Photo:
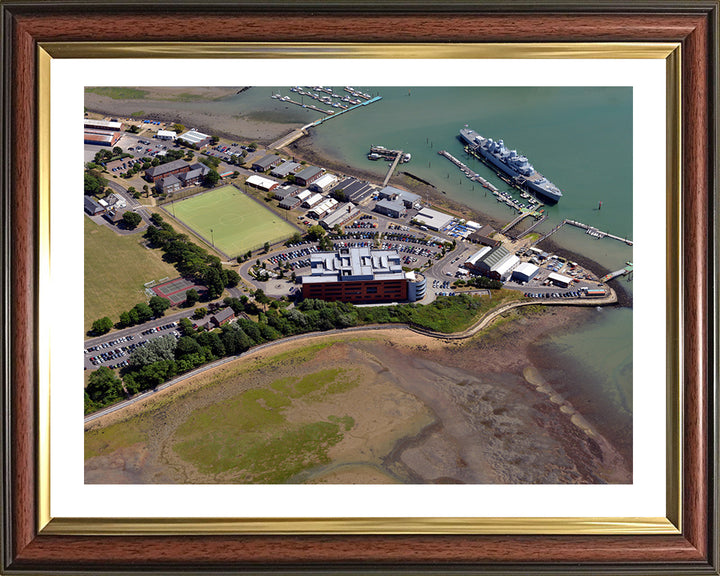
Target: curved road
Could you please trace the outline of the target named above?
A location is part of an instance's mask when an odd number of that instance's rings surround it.
[[[84,423],[87,424],[97,419],[127,407],[151,396],[156,392],[167,388],[210,369],[272,347],[301,339],[305,339],[336,334],[403,328],[424,335],[440,339],[452,340],[465,339],[471,337],[486,327],[497,317],[514,308],[531,305],[557,305],[592,306],[610,305],[617,302],[617,297],[615,291],[609,287],[610,293],[607,297],[600,299],[585,299],[539,302],[535,300],[510,302],[488,312],[477,321],[469,328],[461,332],[448,334],[424,329],[406,324],[385,324],[362,326],[301,334],[284,338],[256,346],[241,354],[229,357],[207,364],[167,382],[152,390],[144,392],[134,397],[91,414],[85,417]]]

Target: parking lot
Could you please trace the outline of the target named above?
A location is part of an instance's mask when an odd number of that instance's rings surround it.
[[[279,253],[267,258],[268,262],[277,266],[284,265],[289,266],[291,270],[297,270],[310,267],[310,255],[318,250],[314,244],[307,242],[303,243],[289,244],[288,247],[289,250]]]
[[[84,370],[105,366],[112,369],[127,366],[129,357],[133,350],[146,345],[149,340],[170,334],[179,339],[181,334],[176,330],[178,323],[175,321],[144,329],[137,325],[135,334],[128,334],[120,336],[115,335],[109,340],[92,345],[84,350]]]

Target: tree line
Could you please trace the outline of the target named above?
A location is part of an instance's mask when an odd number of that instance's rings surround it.
[[[152,214],[151,221],[154,226],[149,226],[145,233],[145,237],[152,247],[161,249],[164,253],[167,260],[173,263],[180,274],[184,277],[191,277],[207,288],[207,300],[217,299],[222,293],[224,289],[237,286],[240,281],[240,276],[236,271],[223,268],[218,257],[209,253],[205,249],[191,241],[187,235],[178,233],[158,214]]]
[[[369,307],[357,307],[350,303],[305,299],[293,308],[283,308],[259,290],[255,294],[255,303],[244,296],[240,299],[227,297],[223,302],[237,314],[244,312],[257,315],[257,321],[242,317],[215,330],[195,329],[191,321],[185,318],[179,321],[180,338],[165,336],[151,340],[143,347],[134,350],[129,359],[129,365],[121,370],[122,380],[112,371],[103,367],[91,373],[85,393],[85,412],[90,412],[134,394],[154,388],[178,375],[224,357],[238,355],[257,345],[294,335],[370,324],[397,323],[417,324],[432,328],[426,319],[450,306],[463,308],[467,314],[474,314],[480,306],[478,299],[467,296],[439,299],[425,306],[415,304]]]

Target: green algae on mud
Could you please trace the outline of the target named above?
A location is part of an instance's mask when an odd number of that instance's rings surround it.
[[[288,422],[283,411],[298,400],[317,401],[327,396],[358,384],[346,369],[330,368],[306,374],[299,379],[289,376],[274,381],[269,388],[248,390],[225,401],[195,411],[175,432],[177,442],[172,447],[178,455],[205,474],[231,474],[241,482],[282,483],[304,469],[328,463],[327,449],[341,441],[344,433],[352,428],[354,421],[349,415],[332,416],[324,420],[299,424]]]

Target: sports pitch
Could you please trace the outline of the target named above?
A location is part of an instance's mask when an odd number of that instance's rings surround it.
[[[297,231],[293,226],[233,186],[228,185],[165,207],[178,219],[202,237],[209,243],[213,241],[215,246],[229,256],[235,256],[260,247],[266,242],[271,243],[285,239]]]

